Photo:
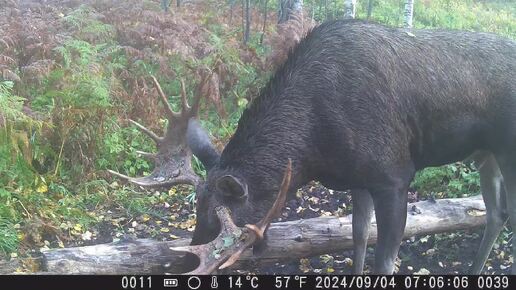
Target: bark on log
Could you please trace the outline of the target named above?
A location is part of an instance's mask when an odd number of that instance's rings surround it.
[[[41,266],[39,270],[48,274],[158,274],[166,272],[174,273],[178,271],[177,265],[183,254],[171,251],[169,247],[188,244],[190,240],[186,239],[163,242],[146,239],[72,248],[45,250],[40,262]],[[341,217],[322,217],[295,221],[272,223],[268,231],[268,240],[264,250],[258,255],[253,256],[252,250],[248,249],[232,268],[236,269],[245,268],[247,262],[260,263],[260,265],[339,251],[352,248],[352,241],[351,216]],[[408,205],[408,214],[405,238],[420,235],[459,230],[477,227],[485,224],[485,208],[481,196],[467,198],[445,199],[418,202]],[[369,243],[374,244],[377,238],[376,223],[373,219]],[[0,263],[0,273],[5,273],[8,268]]]

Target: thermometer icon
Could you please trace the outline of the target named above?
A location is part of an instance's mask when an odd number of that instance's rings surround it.
[[[211,288],[216,289],[214,288],[218,288],[218,283],[217,278],[216,276],[212,276],[211,287]]]

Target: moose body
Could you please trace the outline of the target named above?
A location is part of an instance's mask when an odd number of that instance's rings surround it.
[[[375,272],[392,274],[405,225],[408,187],[417,170],[459,161],[473,154],[480,170],[482,191],[488,212],[486,231],[472,271],[480,272],[495,239],[509,215],[512,227],[516,229],[516,42],[490,34],[454,31],[415,30],[410,32],[367,22],[343,20],[325,23],[315,28],[298,44],[261,93],[243,113],[235,133],[220,155],[216,151],[197,121],[191,117],[185,132],[188,145],[208,170],[207,179],[198,189],[197,224],[191,245],[205,244],[216,238],[220,230],[215,208],[221,206],[228,208],[236,225],[254,224],[265,216],[275,201],[287,160],[292,159],[292,167],[289,192],[293,192],[309,181],[316,180],[335,190],[353,189],[353,234],[355,255],[354,273],[362,272],[366,245],[373,207],[376,215],[378,238],[375,254]]]
[[[290,54],[287,61],[276,73],[262,93],[243,114],[234,135],[219,157],[211,155],[206,183],[199,193],[196,230],[191,244],[203,244],[215,238],[219,230],[214,208],[221,204],[231,209],[233,220],[239,225],[257,222],[272,205],[288,158],[293,161],[291,192],[311,180],[318,180],[326,186],[335,190],[361,189],[354,194],[354,230],[356,263],[355,272],[362,271],[365,246],[373,204],[376,211],[378,227],[378,240],[375,255],[375,270],[379,273],[392,273],[405,225],[408,187],[417,170],[462,160],[476,151],[483,150],[494,167],[488,180],[500,182],[499,164],[506,181],[510,204],[516,203],[516,43],[490,34],[455,31],[407,31],[358,21],[335,21],[320,25],[307,35]],[[208,146],[203,138],[189,138],[193,153],[199,156],[206,155]],[[516,206],[509,206],[512,223],[516,227]],[[495,215],[505,222],[504,210],[501,206]],[[196,133],[201,128],[193,123],[188,130]],[[493,191],[494,200],[500,200],[500,189]]]

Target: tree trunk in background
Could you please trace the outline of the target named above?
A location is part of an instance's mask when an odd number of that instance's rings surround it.
[[[170,0],[160,0],[160,5],[162,9],[166,12],[168,12],[169,7],[170,3]]]
[[[292,16],[294,14],[302,13],[303,5],[303,0],[280,0],[279,2],[278,17],[278,23],[282,23],[288,21]]]
[[[232,24],[234,9],[234,7],[236,3],[236,1],[232,0],[234,1],[230,1],[230,17],[229,22],[230,26]]]
[[[333,0],[333,7],[334,5],[332,12],[332,20],[337,18],[338,12],[337,5],[337,1],[335,0]]]
[[[356,6],[356,4],[357,0],[345,0],[344,2],[344,6],[345,10],[344,17],[346,19],[351,19],[355,18]]]
[[[250,4],[250,0],[244,0],[245,4],[245,24],[244,31],[243,42],[245,45],[249,41],[250,31],[251,17]]]
[[[373,1],[375,0],[368,0],[367,16],[368,21],[371,18],[373,6]]]
[[[324,4],[325,10],[324,20],[327,20],[328,16],[328,0],[324,0]]]
[[[176,0],[176,6],[179,8],[181,5],[181,0]]]
[[[319,0],[319,7],[318,8],[319,12],[318,13],[319,17],[321,17],[322,9],[322,0]]]
[[[315,14],[316,6],[315,1],[313,1],[311,6],[311,10],[310,15],[311,13],[311,18],[312,20],[315,19]]]
[[[260,44],[263,44],[264,35],[265,35],[267,21],[268,9],[268,0],[264,0],[263,15],[263,22],[262,33],[260,39]]]
[[[242,38],[244,42],[245,36],[245,26],[246,28],[245,19],[245,4],[246,0],[241,0],[241,16],[242,22],[241,20],[242,30],[242,34],[243,32]]]
[[[413,12],[414,0],[405,0],[404,19],[404,27],[407,28],[412,28],[413,24]]]

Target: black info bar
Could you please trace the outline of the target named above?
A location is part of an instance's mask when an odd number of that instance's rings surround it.
[[[143,289],[165,289],[169,290],[180,289],[202,290],[217,289],[226,290],[239,289],[243,290],[258,289],[270,290],[279,289],[512,289],[516,288],[516,276],[500,276],[438,275],[423,275],[419,276],[401,275],[388,276],[382,275],[366,275],[362,276],[342,275],[202,275],[198,276],[176,275],[130,275],[126,276],[106,275],[95,276],[79,275],[6,275],[0,277],[0,288],[8,290],[27,290],[31,289],[54,290],[62,289],[71,290],[85,289],[90,290]]]

